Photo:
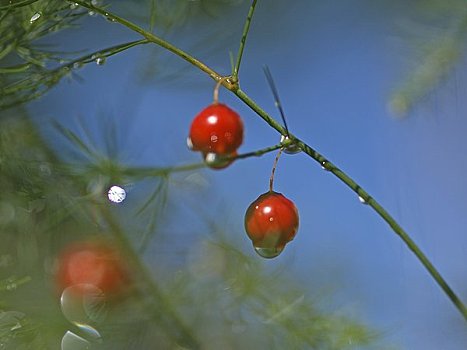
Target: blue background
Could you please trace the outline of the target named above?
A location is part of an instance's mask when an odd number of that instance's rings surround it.
[[[240,75],[242,89],[274,116],[279,117],[262,71],[263,64],[269,65],[276,81],[291,131],[322,153],[347,173],[380,202],[411,235],[463,300],[467,301],[467,188],[466,183],[467,77],[465,56],[445,81],[419,103],[406,118],[396,118],[386,107],[391,93],[417,63],[411,60],[411,46],[398,29],[398,23],[409,20],[414,10],[403,1],[315,2],[300,1],[289,4],[260,2],[254,17]],[[357,196],[310,158],[299,154],[281,157],[274,187],[295,202],[301,214],[301,226],[296,238],[278,259],[265,263],[288,265],[283,273],[295,274],[308,285],[312,293],[332,293],[333,308],[345,310],[380,330],[386,341],[403,349],[464,349],[467,345],[467,334],[464,320],[417,260],[385,223],[368,207],[360,203]],[[82,83],[64,81],[43,99],[32,104],[30,110],[52,145],[59,150],[62,142],[49,123],[52,118],[80,134],[78,119],[90,130],[98,144],[103,148],[106,129],[112,125],[116,128],[118,147],[117,159],[128,165],[165,166],[197,162],[200,156],[189,151],[184,143],[193,116],[211,102],[214,82],[177,58],[156,50],[154,65],[160,69],[160,76],[184,68],[176,78],[142,80],[137,68],[148,63],[143,56],[153,49],[146,45],[109,58],[104,66],[89,65],[76,72],[84,79]],[[250,202],[266,190],[274,155],[238,161],[223,171],[201,170],[213,200],[193,197],[203,209],[231,232],[240,236],[245,249],[254,253],[243,231],[243,215]],[[223,37],[220,29],[216,43],[216,29],[227,21],[219,18],[185,27],[168,37],[216,70],[228,74],[230,70],[229,50],[236,52],[247,7],[245,3],[230,14],[234,30]],[[65,48],[86,48],[90,50],[139,38],[128,30],[97,17],[89,17],[81,30],[61,34],[56,40]],[[222,89],[220,99],[241,113],[246,127],[245,141],[240,151],[245,152],[275,144],[280,136],[230,93]],[[180,228],[195,225],[193,216],[180,221]],[[211,39],[197,46],[209,33]],[[138,200],[130,194],[127,201]]]

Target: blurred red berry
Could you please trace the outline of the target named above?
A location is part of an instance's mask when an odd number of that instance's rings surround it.
[[[66,248],[59,257],[58,261],[57,284],[60,290],[76,285],[92,285],[98,288],[106,294],[116,294],[122,291],[128,279],[127,270],[119,254],[115,248],[100,242],[86,242],[82,243],[76,243]]]

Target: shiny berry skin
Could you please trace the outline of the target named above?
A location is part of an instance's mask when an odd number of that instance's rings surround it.
[[[226,155],[231,154],[237,150],[243,141],[243,122],[238,114],[227,106],[219,103],[215,103],[202,110],[194,119],[191,125],[189,135],[187,142],[190,148],[195,151],[200,151],[204,154],[213,153],[220,155]]]
[[[273,191],[268,191],[257,198],[248,208],[245,215],[245,229],[249,237],[252,241],[257,253],[266,258],[272,258],[280,254],[284,248],[286,244],[294,238],[297,232],[299,224],[299,218],[298,211],[293,202],[281,194]]]
[[[66,248],[61,254],[58,259],[58,271],[56,277],[57,286],[61,291],[71,286],[83,286],[83,293],[86,286],[92,285],[98,288],[107,295],[112,294],[117,294],[123,290],[128,281],[128,276],[126,267],[116,249],[101,242],[83,242],[73,244]]]

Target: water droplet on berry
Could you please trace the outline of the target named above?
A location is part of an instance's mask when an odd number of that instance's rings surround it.
[[[114,203],[119,203],[123,202],[126,198],[126,191],[122,187],[115,185],[110,187],[107,194],[108,196],[109,201],[113,202]]]
[[[86,350],[91,348],[91,346],[90,342],[83,338],[70,331],[67,331],[63,337],[61,343],[61,350]]]
[[[204,160],[206,164],[210,167],[214,169],[222,169],[226,167],[232,163],[235,160],[228,157],[230,156],[221,155],[214,153],[206,153],[204,156]],[[236,156],[235,152],[232,156]]]
[[[30,19],[30,23],[32,24],[40,18],[42,14],[40,13],[42,12],[36,12]]]
[[[276,257],[281,254],[284,249],[284,247],[274,247],[270,248],[258,247],[254,247],[255,250],[257,254],[264,258],[269,259],[275,258]]]
[[[296,144],[290,142],[292,141],[287,136],[283,135],[281,135],[280,143],[285,143],[288,145],[284,147],[284,152],[288,154],[296,154],[302,151],[301,150]]]
[[[190,150],[193,150],[193,145],[192,141],[190,137],[187,137],[187,145]]]

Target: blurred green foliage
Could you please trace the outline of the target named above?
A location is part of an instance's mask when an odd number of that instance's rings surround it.
[[[0,185],[2,189],[0,204],[0,232],[2,240],[0,251],[0,343],[4,349],[57,349],[66,330],[90,340],[86,346],[101,349],[149,349],[155,347],[163,349],[181,348],[221,349],[256,348],[260,349],[285,348],[346,349],[376,344],[377,334],[344,314],[320,310],[320,302],[306,292],[304,287],[278,270],[265,269],[260,262],[235,248],[236,242],[218,227],[210,238],[199,235],[195,243],[186,241],[186,256],[182,258],[183,264],[176,264],[162,257],[157,259],[163,274],[148,273],[143,258],[134,247],[134,240],[119,223],[119,210],[105,199],[105,186],[98,191],[87,183],[97,174],[94,168],[74,167],[58,160],[45,144],[27,118],[19,114],[0,122]],[[97,238],[119,245],[129,265],[133,282],[129,293],[116,301],[108,299],[105,318],[90,324],[101,334],[102,341],[93,343],[88,334],[65,318],[60,309],[60,292],[54,282],[57,255],[71,242],[85,241]],[[162,196],[162,190],[155,190],[155,197]],[[103,171],[102,178],[112,175]],[[167,173],[159,181],[167,181]],[[141,174],[133,172],[137,180]],[[164,204],[154,201],[156,207]],[[131,212],[123,217],[132,217]]]

